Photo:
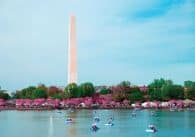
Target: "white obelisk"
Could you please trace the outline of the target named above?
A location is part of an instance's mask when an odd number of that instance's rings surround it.
[[[68,84],[73,83],[77,83],[77,55],[76,40],[76,17],[74,16],[70,16],[69,28],[68,41]]]

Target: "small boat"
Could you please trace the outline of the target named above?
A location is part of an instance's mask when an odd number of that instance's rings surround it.
[[[157,130],[155,126],[153,125],[148,125],[148,128],[144,131],[148,132],[153,133],[157,132]]]
[[[71,118],[67,118],[65,122],[66,123],[73,123],[73,120]]]
[[[106,123],[105,126],[114,126],[114,123]]]
[[[131,115],[132,117],[136,117],[136,113],[134,112],[132,112]]]
[[[155,112],[152,111],[150,114],[151,116],[155,116]]]
[[[95,132],[99,130],[100,129],[96,124],[92,124],[91,130]]]
[[[62,112],[61,111],[57,111],[57,113],[61,114]]]
[[[94,117],[94,121],[99,122],[100,120],[100,118],[98,117]]]
[[[146,129],[145,131],[150,133],[154,133],[155,131],[151,129]]]

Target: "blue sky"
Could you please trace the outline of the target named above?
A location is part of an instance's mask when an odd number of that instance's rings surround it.
[[[177,83],[183,83],[184,80],[195,80],[195,0],[117,0],[119,1],[107,0],[29,0],[0,0],[0,84],[2,88],[12,91],[23,88],[29,85],[36,85],[44,82],[47,86],[52,85],[63,86],[67,84],[67,69],[68,17],[72,14],[76,15],[77,19],[77,31],[79,79],[79,83],[90,81],[97,85],[105,84],[109,85],[116,84],[123,80],[129,80],[133,84],[141,85],[150,83],[153,79],[162,77],[173,80]]]

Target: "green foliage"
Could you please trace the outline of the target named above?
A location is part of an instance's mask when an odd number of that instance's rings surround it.
[[[67,99],[71,97],[70,92],[66,91],[64,91],[63,96],[64,99]]]
[[[150,100],[160,100],[158,101],[162,100],[161,90],[159,89],[149,89],[148,95],[150,96]]]
[[[91,96],[95,93],[95,89],[92,83],[88,82],[84,83],[79,86],[79,93],[82,97]]]
[[[54,99],[58,99],[62,100],[63,98],[63,94],[55,94],[51,97]]]
[[[124,99],[128,99],[131,101],[142,101],[147,98],[147,99],[154,100],[162,100],[179,99],[183,99],[184,97],[190,99],[195,99],[195,82],[189,80],[184,82],[184,87],[180,86],[181,85],[176,85],[170,80],[166,80],[162,78],[160,79],[156,79],[151,83],[148,86],[148,92],[143,93],[141,92],[140,91],[139,87],[130,87],[131,83],[128,81],[123,81],[119,84],[110,88],[111,89],[104,88],[100,90],[100,94],[104,95],[105,94],[110,94],[111,92],[113,100],[118,101],[123,101]],[[72,97],[72,98],[81,97],[91,96],[95,94],[95,89],[92,83],[88,82],[86,82],[78,86],[74,83],[68,84],[64,90],[64,92],[58,88],[54,86],[47,88],[44,84],[40,84],[36,87],[34,86],[30,86],[21,90],[11,94],[12,98],[21,99],[25,99],[44,98],[51,97],[55,99],[61,99],[65,98],[66,99]],[[8,99],[10,98],[9,94],[0,88],[0,98]]]
[[[111,90],[107,88],[104,88],[100,90],[100,94],[103,95],[112,93],[111,92]]]
[[[28,86],[30,87],[25,88],[20,91],[16,91],[15,97],[18,99],[32,99],[32,95],[33,93],[36,89],[36,87],[32,86]]]
[[[187,80],[189,81],[184,81],[184,87],[187,88],[195,87],[195,82],[191,81]]]
[[[190,99],[195,99],[195,87],[189,87],[191,88],[187,88],[185,92],[186,92],[185,97],[185,98]]]
[[[128,100],[133,101],[131,102],[138,101],[143,101],[144,99],[144,95],[140,90],[139,88],[135,87],[136,88],[131,88],[131,92],[128,96]]]
[[[47,98],[47,96],[46,92],[42,89],[37,89],[32,93],[32,97],[33,99],[40,98]]]
[[[163,100],[176,99],[183,99],[184,97],[184,88],[182,86],[178,85],[164,85],[161,90],[161,95]]]
[[[5,100],[10,99],[10,97],[8,93],[4,90],[1,90],[0,88],[0,98]]]
[[[150,84],[147,86],[152,89],[154,89],[152,88],[158,89],[162,87],[166,82],[165,80],[161,78],[162,79],[154,79],[154,81]]]
[[[131,83],[128,81],[123,81],[118,85],[125,87],[130,87]]]
[[[162,79],[156,79],[148,86],[149,88],[149,93],[148,93],[149,95],[151,100],[161,100],[178,99],[183,99],[184,97],[184,88],[182,86],[178,85],[174,85],[172,81],[170,80],[165,80],[161,78]]]
[[[70,97],[77,98],[75,97],[80,97],[79,93],[78,92],[78,87],[76,83],[71,83],[67,85],[65,89],[65,92],[69,92],[70,93]]]

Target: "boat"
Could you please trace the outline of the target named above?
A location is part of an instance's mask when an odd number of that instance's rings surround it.
[[[146,129],[145,131],[150,133],[154,133],[155,131],[151,129]]]
[[[92,124],[91,129],[91,130],[95,132],[99,130],[100,129],[96,124]]]
[[[61,111],[57,111],[57,113],[61,114],[62,112]]]
[[[158,131],[157,130],[155,126],[153,125],[148,125],[148,127],[145,131],[150,133],[154,133]]]
[[[73,123],[73,120],[71,118],[67,118],[65,122],[66,123]]]
[[[100,118],[98,117],[94,117],[94,121],[99,122],[100,120]]]
[[[132,112],[131,115],[132,117],[136,117],[136,113],[134,112]]]
[[[106,123],[105,126],[114,126],[114,123]]]

